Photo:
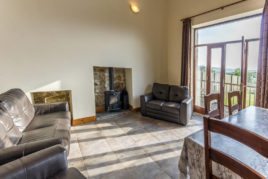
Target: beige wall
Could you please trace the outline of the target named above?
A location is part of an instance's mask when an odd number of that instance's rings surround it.
[[[174,84],[179,84],[181,77],[181,56],[182,26],[181,19],[187,17],[209,10],[231,3],[236,2],[236,0],[169,0],[168,3],[168,64],[168,79],[169,83]],[[227,8],[222,11],[218,11],[193,19],[193,25],[195,25],[231,16],[262,8],[264,4],[264,0],[249,0],[245,2],[228,8]]]
[[[14,87],[18,87],[27,92],[39,90],[51,90],[70,89],[73,93],[74,118],[81,118],[95,115],[93,66],[110,66],[131,68],[132,84],[127,85],[134,88],[130,93],[134,97],[130,100],[135,107],[139,107],[139,95],[144,94],[147,88],[155,81],[163,82],[167,81],[166,41],[166,15],[167,5],[166,0],[149,0],[143,1],[139,0],[141,5],[141,12],[136,15],[131,12],[127,0],[22,0],[0,0],[0,60],[1,64],[0,85],[0,93]]]
[[[182,25],[180,19],[226,4],[234,2],[233,0],[136,0],[141,6],[141,12],[135,15],[129,9],[128,0],[11,0],[0,0],[0,60],[1,64],[0,85],[0,92],[16,87],[20,87],[27,92],[39,90],[50,90],[71,89],[73,94],[74,118],[80,118],[95,115],[93,66],[109,66],[131,68],[132,81],[127,86],[133,89],[130,93],[133,98],[129,99],[134,107],[139,107],[139,96],[149,90],[151,85],[154,81],[173,84],[180,84],[181,46],[181,37]],[[198,18],[194,19],[194,25],[262,8],[265,0],[249,0],[242,4]]]

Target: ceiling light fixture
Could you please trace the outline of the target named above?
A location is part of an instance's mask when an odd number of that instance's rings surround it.
[[[140,9],[137,3],[133,2],[130,2],[130,7],[132,11],[132,12],[136,14],[140,12]]]

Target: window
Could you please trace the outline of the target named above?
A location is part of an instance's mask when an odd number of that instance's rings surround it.
[[[211,93],[217,92],[221,93],[224,103],[223,105],[228,106],[227,93],[231,91],[238,90],[242,92],[243,102],[243,108],[255,104],[257,71],[259,44],[259,40],[261,21],[261,15],[254,15],[254,16],[243,18],[222,23],[200,28],[195,29],[194,60],[194,85],[195,107],[196,111],[204,108],[204,95]]]

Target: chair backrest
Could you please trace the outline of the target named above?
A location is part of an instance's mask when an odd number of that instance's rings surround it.
[[[242,100],[240,91],[231,91],[233,92],[229,92],[228,95],[228,103],[229,115],[233,115],[233,112],[236,111],[240,111],[242,108]],[[234,97],[238,98],[237,99],[236,105],[235,103],[233,106],[232,102],[232,99],[236,99]]]
[[[204,97],[205,101],[205,114],[209,116],[210,117],[211,117],[215,118],[220,119],[224,117],[223,112],[221,108],[221,97],[219,93],[211,93],[213,94],[209,94]],[[217,102],[217,106],[212,106],[212,107],[217,109],[211,109],[211,102],[212,102],[215,101]]]
[[[265,177],[260,174],[256,171],[238,160],[223,152],[216,149],[212,148],[211,143],[211,132],[219,133],[220,134],[231,138],[251,148],[263,156],[267,158],[268,156],[268,139],[265,138],[259,135],[245,129],[243,129],[230,123],[223,121],[207,117],[204,117],[204,131],[205,153],[206,175],[206,179],[214,178],[218,178],[212,174],[212,161],[220,164],[231,170],[243,178],[250,179],[252,178],[257,179],[264,179]]]

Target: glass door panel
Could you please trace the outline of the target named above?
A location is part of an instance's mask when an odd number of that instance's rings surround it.
[[[247,52],[248,50],[247,57],[247,66],[246,71],[247,69],[246,78],[246,96],[245,103],[246,107],[250,106],[255,105],[256,93],[257,74],[258,57],[259,49],[259,40],[255,41],[249,41],[247,47]]]
[[[196,58],[195,58],[197,63],[196,64],[196,74],[195,91],[195,105],[202,107],[204,107],[204,96],[206,95],[207,75],[207,47],[196,47],[196,53],[195,51]]]
[[[232,91],[241,91],[241,77],[242,57],[242,43],[233,43],[231,44],[227,44],[226,46],[226,50],[225,73],[224,93],[224,105],[227,106],[228,106],[228,93]],[[233,102],[236,103],[236,101]]]
[[[211,64],[210,85],[210,92],[208,93],[220,93],[221,91],[221,82],[222,60],[222,48],[211,48],[210,51],[211,55],[210,56]]]
[[[221,96],[220,103],[221,108],[220,108],[222,115],[223,113],[223,108],[224,88],[224,81],[223,76],[224,78],[224,73],[225,65],[224,67],[225,59],[225,46],[223,45],[216,45],[216,48],[215,46],[211,46],[209,49],[209,55],[208,57],[209,65],[208,65],[210,70],[208,75],[209,81],[208,85],[209,90],[207,92],[208,94],[213,93],[220,93]],[[217,107],[217,102],[216,104],[215,102],[211,104],[211,108],[214,109],[218,108]]]

